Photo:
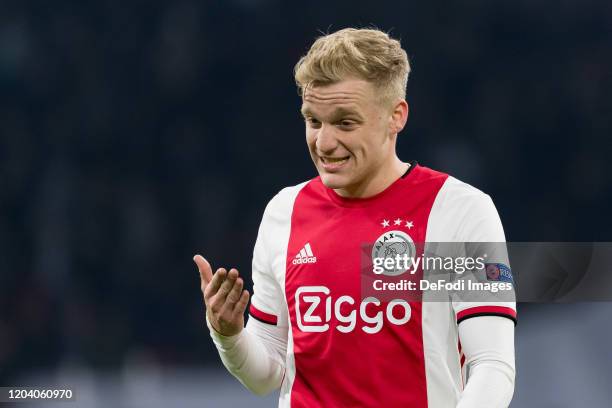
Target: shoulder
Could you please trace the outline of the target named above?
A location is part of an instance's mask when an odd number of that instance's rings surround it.
[[[264,218],[281,219],[289,216],[290,217],[296,197],[305,186],[312,182],[316,181],[319,178],[313,178],[315,179],[308,180],[295,185],[286,187],[282,189],[268,202],[264,214]]]
[[[416,165],[410,176],[410,181],[406,185],[408,194],[415,194],[415,190],[429,192],[435,196],[434,206],[453,207],[471,205],[477,205],[481,203],[490,201],[490,197],[479,189],[452,176],[446,173],[438,171],[432,169],[421,165]]]
[[[442,241],[453,241],[457,240],[468,241],[504,241],[503,229],[497,211],[490,196],[479,189],[452,176],[448,176],[437,195],[430,214],[428,233],[433,240]]]
[[[442,205],[459,206],[475,206],[488,205],[491,201],[490,196],[479,189],[452,176],[448,176],[441,188],[438,195],[438,200]]]

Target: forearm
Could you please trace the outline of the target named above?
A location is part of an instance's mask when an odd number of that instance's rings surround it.
[[[230,373],[236,377],[246,388],[259,395],[264,395],[280,387],[283,378],[285,366],[284,362],[286,346],[286,341],[281,330],[275,327],[270,327],[255,320],[251,319],[244,329],[237,335],[229,337],[223,336],[216,332],[207,319],[207,323],[211,336],[223,363]]]
[[[466,320],[460,324],[460,336],[463,349],[466,356],[467,374],[467,383],[463,391],[457,408],[503,408],[508,407],[513,396],[515,375],[514,360],[514,326],[513,322],[502,317],[484,316]]]
[[[470,370],[470,377],[464,390],[457,408],[503,408],[508,407],[512,398],[514,389],[514,370],[507,366],[505,363],[497,361],[484,361],[474,365]]]

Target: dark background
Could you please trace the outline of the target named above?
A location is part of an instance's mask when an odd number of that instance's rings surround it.
[[[159,367],[221,365],[204,328],[198,273],[190,258],[200,251],[217,266],[238,267],[247,278],[258,224],[266,203],[279,190],[317,175],[307,152],[292,68],[320,32],[373,24],[400,39],[413,65],[406,96],[411,107],[408,125],[399,137],[399,157],[448,172],[493,196],[510,241],[609,241],[612,224],[609,214],[612,186],[608,163],[612,148],[612,3],[607,1],[329,2],[285,2],[268,0],[132,2],[0,1],[0,385],[13,384],[35,372],[53,370],[67,363],[101,372],[118,370],[135,356],[145,355]],[[536,306],[525,305],[521,311],[527,317]]]

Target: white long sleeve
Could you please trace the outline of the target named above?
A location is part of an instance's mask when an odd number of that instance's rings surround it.
[[[504,408],[508,407],[513,396],[515,375],[514,352],[514,322],[504,317],[494,316],[480,316],[467,319],[459,323],[459,337],[465,357],[467,383],[462,393],[457,408]]]
[[[287,329],[266,324],[250,318],[245,328],[238,334],[230,337],[221,335],[212,327],[207,318],[206,320],[211,336],[223,363],[230,373],[236,377],[246,388],[259,395],[264,395],[280,387],[284,377],[287,341]]]

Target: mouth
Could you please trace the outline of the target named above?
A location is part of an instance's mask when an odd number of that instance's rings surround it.
[[[319,156],[319,158],[323,168],[327,171],[333,172],[341,169],[349,160],[351,156],[339,157],[331,157]]]

